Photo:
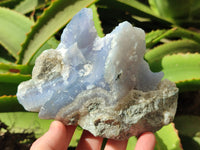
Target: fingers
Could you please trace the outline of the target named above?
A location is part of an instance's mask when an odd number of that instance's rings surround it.
[[[125,150],[127,145],[127,140],[125,141],[120,141],[108,139],[107,143],[104,150]]]
[[[44,135],[34,142],[31,148],[31,150],[62,150],[67,149],[68,146],[73,135],[74,131],[76,127],[74,126],[68,126],[66,127],[65,125],[58,121],[53,121],[50,126],[50,129]]]
[[[135,150],[154,150],[155,145],[156,141],[155,135],[154,134],[150,132],[145,132],[147,133],[143,133],[139,138],[136,144]]]
[[[99,137],[96,137],[92,135],[92,134],[87,131],[84,130],[78,145],[76,150],[99,150],[101,149],[102,141],[103,143],[103,138]]]

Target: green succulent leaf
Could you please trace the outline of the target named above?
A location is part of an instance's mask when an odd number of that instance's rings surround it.
[[[32,68],[32,66],[24,65],[17,65],[13,63],[1,63],[0,61],[0,73],[8,73],[6,72],[14,73],[29,74],[31,74],[33,66]]]
[[[14,10],[23,14],[25,14],[29,12],[30,12],[36,8],[38,4],[38,0],[22,0],[19,4],[15,6]]]
[[[48,131],[49,126],[52,121],[53,120],[47,120],[39,119],[38,114],[39,113],[21,112],[4,112],[0,113],[0,120],[6,124],[7,125],[8,125],[11,131],[11,132],[16,133],[33,132],[35,133],[36,138],[40,137],[41,136],[46,132]]]
[[[97,31],[98,36],[103,37],[104,37],[104,35],[103,30],[101,26],[101,22],[99,18],[98,11],[97,13],[97,8],[95,4],[91,5],[90,7],[93,11],[93,18],[95,27]]]
[[[199,87],[200,71],[200,54],[198,53],[192,54],[189,53],[185,54],[176,54],[169,56],[165,56],[162,60],[162,65],[164,74],[164,78],[166,78],[176,83],[178,83],[180,90],[181,90],[185,90],[187,87],[186,83],[189,83],[190,87],[193,86],[190,84],[194,84],[194,88],[197,87]],[[184,85],[183,89],[182,89],[181,84],[182,86]],[[192,90],[190,89],[188,87],[188,90]]]
[[[173,23],[175,24],[179,24],[185,22],[190,22],[194,24],[196,23],[194,22],[192,21],[195,20],[199,19],[199,15],[197,15],[200,11],[200,1],[198,0],[185,0],[184,2],[181,0],[167,0],[163,1],[157,0],[149,0],[149,3],[153,11],[160,15],[161,16],[167,19],[172,20]]]
[[[126,150],[133,150],[136,145],[137,141],[137,139],[134,135],[133,137],[129,138]]]
[[[180,140],[176,130],[173,123],[172,123],[168,125],[163,127],[158,131],[155,133],[156,139],[156,141],[155,150],[182,150]],[[134,137],[132,137],[128,140],[127,149],[125,150],[133,150],[136,145],[137,139],[137,138],[133,136]]]
[[[17,87],[18,87],[18,83],[8,83],[0,82],[0,96],[11,95],[16,95]]]
[[[37,138],[38,138],[48,131],[50,124],[53,121],[51,120],[47,120],[41,119],[38,117],[38,113],[24,112],[1,112],[0,115],[0,120],[6,124],[10,129],[12,133],[19,133],[30,132],[34,132],[36,137]],[[73,147],[77,146],[79,140],[81,136],[83,130],[79,127],[77,127],[72,138],[69,146]],[[1,98],[0,101],[1,103]]]
[[[0,1],[0,6],[2,7],[6,7],[11,9],[15,7],[16,5],[20,3],[20,0],[2,0],[4,1]]]
[[[192,79],[181,81],[176,82],[177,87],[181,90],[178,91],[182,92],[187,91],[196,91],[200,89],[200,78],[196,79]]]
[[[1,57],[0,58],[0,63],[9,63],[11,62]]]
[[[32,58],[29,64],[32,65],[36,64],[35,63],[35,61],[40,54],[45,50],[50,49],[56,49],[58,45],[60,42],[53,37],[51,37],[47,42],[46,41],[44,45],[41,46],[43,47],[40,47],[38,51],[36,53]]]
[[[187,53],[189,54],[177,54],[169,56],[165,56],[162,61],[163,71],[165,75],[164,78],[166,78],[174,82],[177,82],[192,79],[199,79],[200,77],[200,54],[196,53],[195,54],[191,54]]]
[[[162,18],[152,11],[149,6],[148,6],[137,0],[106,0],[102,0],[98,3],[101,5],[102,4],[107,6],[105,7],[114,8],[115,10],[120,9],[118,10],[123,10],[130,13],[131,14],[135,16],[145,18],[149,18],[158,22],[162,24],[165,24],[165,26],[170,26],[171,24],[172,23]]]
[[[195,41],[198,43],[200,43],[200,34],[196,32],[191,31],[180,27],[173,27],[172,29],[168,30],[159,30],[153,31],[151,34],[151,32],[146,35],[147,43],[146,41],[147,48],[151,48],[152,47],[162,40],[162,39],[169,38],[174,38],[187,39]]]
[[[21,107],[23,106],[19,104],[16,96],[7,96],[3,95],[5,96],[0,96],[0,112],[10,112],[21,111],[25,111],[23,107]]]
[[[162,63],[162,58],[167,55],[179,53],[186,53],[190,52],[191,53],[200,52],[200,44],[196,42],[189,40],[180,40],[176,41],[172,41],[168,43],[164,44],[163,44],[152,49],[145,54],[145,58],[149,64],[152,71],[157,72],[161,71],[162,70],[162,66],[161,61]]]
[[[26,64],[30,62],[41,46],[54,34],[60,29],[67,23],[68,23],[73,16],[84,7],[86,7],[90,5],[96,1],[94,0],[83,0],[85,1],[79,0],[67,0],[69,1],[63,0],[56,0],[51,3],[51,4],[44,12],[33,27],[31,31],[28,35],[26,40],[25,41],[22,46],[22,48],[20,51],[20,55],[18,63]]]
[[[9,72],[5,73],[0,73],[0,82],[7,83],[17,83],[18,84],[24,81],[31,79],[31,75],[26,75],[18,73],[12,73]]]
[[[173,28],[169,30],[167,30],[169,31],[165,33],[164,37],[173,37],[171,38],[176,37],[185,38],[196,41],[196,42],[200,43],[200,33],[194,32],[195,31],[190,31],[190,30],[179,27],[175,27]]]
[[[152,31],[149,33],[147,33],[145,37],[146,45],[147,48],[150,48],[155,44],[153,43],[157,44],[153,41],[164,34],[167,30],[163,29],[164,30],[158,30]]]
[[[170,124],[166,126],[162,127],[163,128],[155,133],[156,137],[156,143],[155,150],[182,150],[181,142],[176,129],[175,128],[173,123]]]
[[[0,7],[0,44],[2,44],[8,51],[11,55],[17,59],[18,59],[18,53],[21,47],[21,43],[25,40],[26,34],[26,33],[30,31],[31,28],[30,28],[33,23],[32,21],[31,21],[26,17],[12,10],[6,8]]]
[[[183,142],[183,148],[186,149],[192,149],[199,150],[200,148],[200,117],[198,116],[188,116],[183,115],[185,116],[179,116],[175,118],[174,122],[176,127],[179,132],[180,137]]]
[[[83,129],[81,127],[77,126],[77,127],[70,142],[69,146],[72,147],[76,147],[77,146],[83,132]]]

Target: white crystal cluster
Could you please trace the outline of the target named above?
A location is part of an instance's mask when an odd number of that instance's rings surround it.
[[[143,58],[145,51],[145,34],[143,30],[132,26],[129,22],[120,23],[111,33],[102,38],[98,37],[93,21],[92,9],[83,8],[78,14],[74,16],[70,23],[65,28],[61,37],[61,42],[57,48],[44,51],[37,59],[32,74],[32,79],[28,81],[24,82],[19,85],[17,95],[19,102],[23,105],[26,110],[31,111],[39,112],[39,117],[46,119],[55,119],[63,121],[66,125],[71,124],[78,125],[88,130],[96,136],[99,136],[116,139],[126,139],[133,135],[138,135],[146,131],[155,131],[159,129],[164,125],[170,123],[173,119],[176,110],[178,90],[174,84],[168,81],[161,81],[163,73],[155,73],[151,72],[148,65]]]

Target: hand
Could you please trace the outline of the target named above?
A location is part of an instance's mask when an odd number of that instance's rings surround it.
[[[74,132],[76,127],[74,126],[66,126],[60,122],[58,121],[53,121],[48,132],[47,132],[41,137],[32,144],[31,150],[67,150],[69,144]],[[81,138],[77,147],[77,150],[100,150],[103,140],[103,138],[99,137],[95,137],[87,131],[83,131]],[[150,132],[149,132],[142,134],[139,138],[136,145],[135,150],[153,150],[156,142],[154,134]],[[107,144],[106,142],[105,150],[125,150],[127,145],[127,141],[119,141],[108,139]]]

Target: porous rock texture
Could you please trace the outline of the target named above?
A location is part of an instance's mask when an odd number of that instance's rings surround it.
[[[109,138],[121,140],[127,139],[133,135],[137,136],[146,131],[150,131],[154,132],[160,129],[164,125],[169,124],[173,119],[176,111],[177,103],[177,96],[178,90],[173,82],[166,80],[161,81],[163,74],[162,72],[156,73],[151,72],[148,65],[143,58],[145,51],[145,34],[143,30],[132,26],[130,23],[126,22],[121,23],[109,34],[102,38],[98,37],[92,18],[92,10],[84,8],[77,14],[65,28],[61,37],[61,42],[57,48],[44,51],[37,59],[32,74],[32,79],[28,81],[24,82],[19,85],[17,95],[19,102],[23,105],[26,110],[39,112],[39,117],[46,119],[54,119],[59,120],[68,125],[79,125],[84,129],[89,131],[94,135]]]

